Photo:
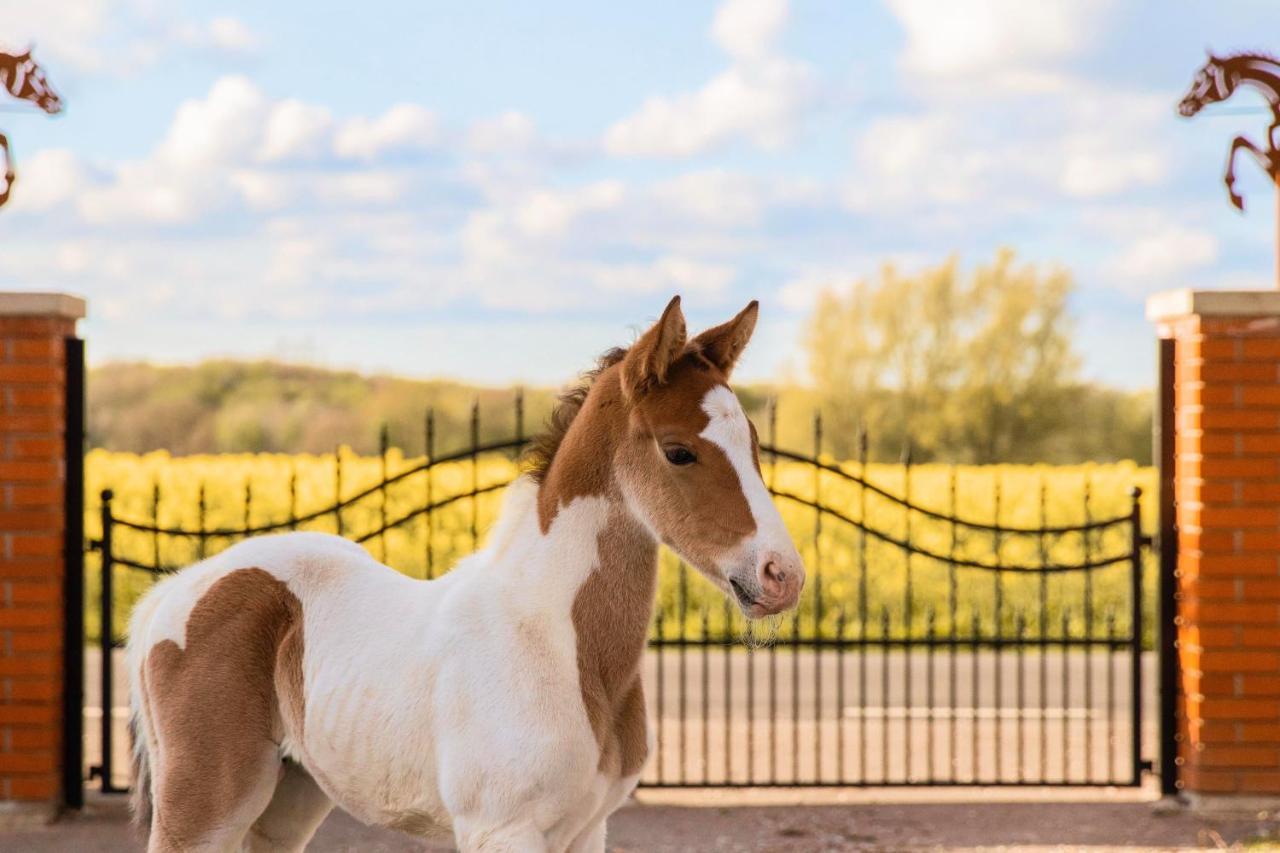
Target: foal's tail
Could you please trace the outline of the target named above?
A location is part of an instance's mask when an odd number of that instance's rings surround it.
[[[147,718],[148,707],[143,674],[143,666],[150,623],[168,580],[155,584],[135,605],[129,621],[126,660],[129,677],[129,724],[132,741],[132,763],[131,804],[134,822],[145,831],[150,827],[153,808],[151,786],[150,750],[156,745],[148,742],[151,727]]]
[[[129,725],[133,745],[132,757],[131,807],[134,823],[145,830],[151,825],[152,807],[150,776],[150,767],[144,726],[140,717],[140,709],[132,708]]]

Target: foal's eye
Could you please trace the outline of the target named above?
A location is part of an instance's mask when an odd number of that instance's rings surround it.
[[[673,465],[682,466],[688,465],[696,461],[696,457],[689,449],[682,447],[672,447],[664,451],[667,461]]]

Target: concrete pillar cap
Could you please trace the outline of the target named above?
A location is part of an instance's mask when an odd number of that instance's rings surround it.
[[[1146,318],[1154,322],[1170,321],[1189,316],[1280,317],[1280,290],[1254,290],[1242,291],[1181,289],[1156,294],[1148,298],[1146,305]]]
[[[86,317],[86,303],[83,298],[69,294],[53,292],[0,292],[0,317],[30,316],[49,317],[77,320]]]

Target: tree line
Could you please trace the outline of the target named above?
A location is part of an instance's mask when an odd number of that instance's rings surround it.
[[[776,433],[780,445],[804,450],[812,447],[812,414],[822,413],[822,450],[837,458],[856,458],[863,435],[872,461],[894,461],[909,452],[914,461],[1067,463],[1129,459],[1150,463],[1151,392],[1128,392],[1080,380],[1069,305],[1073,282],[1064,270],[1043,270],[1021,263],[1007,250],[967,274],[954,259],[911,276],[886,265],[875,278],[820,295],[801,343],[807,361],[808,383],[738,386],[746,409],[767,438],[769,400],[777,400]],[[264,361],[211,360],[187,367],[116,362],[91,370],[88,386],[90,444],[107,449],[140,452],[162,449],[178,455],[230,452],[328,453],[343,444],[360,453],[377,453],[381,425],[386,424],[393,444],[416,456],[426,444],[425,409],[434,409],[436,452],[464,447],[470,440],[472,407],[478,405],[480,442],[509,439],[515,428],[512,390],[438,380],[418,380]],[[524,389],[525,434],[540,428],[554,402],[555,388]]]

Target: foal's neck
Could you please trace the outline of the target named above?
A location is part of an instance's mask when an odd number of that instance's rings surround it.
[[[574,625],[578,635],[580,665],[607,670],[638,668],[644,647],[656,589],[657,541],[625,500],[612,467],[618,438],[625,430],[616,371],[603,373],[563,438],[539,486],[536,504],[539,526],[544,536],[558,537],[561,517],[574,515],[576,505],[595,504],[593,530],[573,526],[573,534],[584,538],[575,548],[594,553],[594,562],[576,590],[572,609]]]

